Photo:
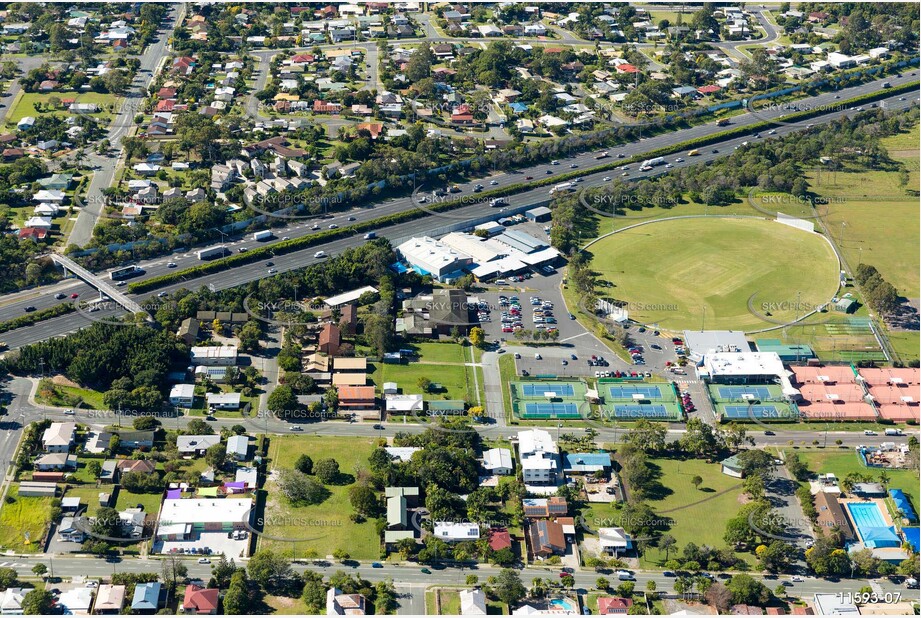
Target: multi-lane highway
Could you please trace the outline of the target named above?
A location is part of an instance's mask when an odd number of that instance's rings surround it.
[[[295,238],[312,234],[333,224],[344,227],[351,223],[350,217],[359,222],[411,209],[425,207],[410,197],[400,197],[335,215],[331,218],[294,220],[287,228],[276,230],[276,236]],[[524,182],[528,176],[537,179],[588,168],[611,160],[597,161],[595,151],[560,159],[559,165],[543,164],[512,172],[502,172],[462,184],[460,195],[473,196],[474,184],[483,184],[487,190]],[[23,315],[26,307],[45,308],[61,302],[71,302],[70,295],[77,292],[82,297],[96,294],[89,286],[70,280],[0,298],[0,322]],[[501,214],[487,203],[480,202],[464,208],[381,229],[377,233],[392,240],[430,233],[448,225]],[[843,104],[848,98],[880,90],[882,82],[878,81],[832,93],[827,93],[798,102],[799,108],[829,110],[828,114],[808,120],[808,125],[827,122],[856,112]],[[162,288],[168,292],[184,287],[212,286],[216,289],[230,288],[263,278],[269,275],[266,262],[259,261]],[[66,316],[44,321],[34,326],[4,333],[4,339],[12,348],[65,333],[89,324],[87,315],[71,314]],[[721,132],[724,128],[708,124],[643,139],[610,149],[612,155],[637,156],[677,142]],[[313,255],[319,248],[332,255],[364,242],[361,233],[275,258],[273,268],[280,272],[301,268],[317,262]],[[139,263],[146,272],[141,279],[171,272],[171,263],[180,270],[201,263],[192,250]],[[701,156],[670,163],[676,168],[706,162],[726,155],[752,137],[740,136],[701,149]],[[543,187],[510,196],[512,210],[524,209],[548,201],[549,188]],[[734,118],[732,127],[750,126],[764,119],[779,119],[786,110],[773,109],[762,112],[742,114]],[[878,103],[888,109],[902,109],[918,102],[918,93],[894,95]],[[620,177],[621,171],[586,173],[582,186],[600,186],[609,177]],[[259,245],[248,237],[237,237],[225,243],[232,252]],[[633,164],[626,179],[638,179],[667,171],[662,167],[643,173]],[[779,124],[775,130],[778,137],[807,127],[805,122],[797,124]],[[887,80],[896,85],[917,80],[917,73],[913,71]],[[65,294],[64,300],[54,297]],[[93,316],[104,316],[104,311]]]

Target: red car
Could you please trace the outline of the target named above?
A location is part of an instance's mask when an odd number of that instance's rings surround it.
[[[526,176],[526,180],[533,180],[533,176]]]
[[[71,299],[75,299],[79,297],[79,294],[77,293],[72,293],[70,297]]]

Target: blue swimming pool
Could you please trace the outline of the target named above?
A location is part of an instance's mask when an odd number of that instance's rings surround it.
[[[862,541],[868,548],[899,547],[901,542],[894,529],[888,526],[879,507],[875,502],[859,503],[847,502],[846,507]]]
[[[568,611],[575,611],[575,608],[571,601],[567,599],[552,599],[549,603],[550,607],[561,608]]]

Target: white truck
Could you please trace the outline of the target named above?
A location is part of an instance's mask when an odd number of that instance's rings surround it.
[[[490,202],[490,206],[493,207],[508,206],[509,203],[506,197],[499,197],[491,200]]]
[[[891,429],[886,429],[885,431],[885,435],[888,436],[902,436],[903,434],[902,430],[893,428]]]
[[[274,238],[274,232],[267,230],[262,230],[264,231],[255,232],[252,237],[254,241],[266,241]]]
[[[573,190],[574,185],[570,182],[565,182],[557,185],[553,187],[550,191],[550,195],[553,195],[557,193],[568,192]]]
[[[216,247],[200,250],[196,253],[199,260],[208,260],[223,257],[227,252],[226,246],[222,245]]]
[[[664,157],[655,157],[657,158],[650,159],[643,162],[640,168],[641,171],[648,171],[656,166],[665,164],[665,160]]]

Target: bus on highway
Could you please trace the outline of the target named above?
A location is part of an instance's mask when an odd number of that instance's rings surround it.
[[[142,275],[145,271],[136,265],[132,265],[116,269],[110,272],[110,279],[114,281],[122,280]]]

